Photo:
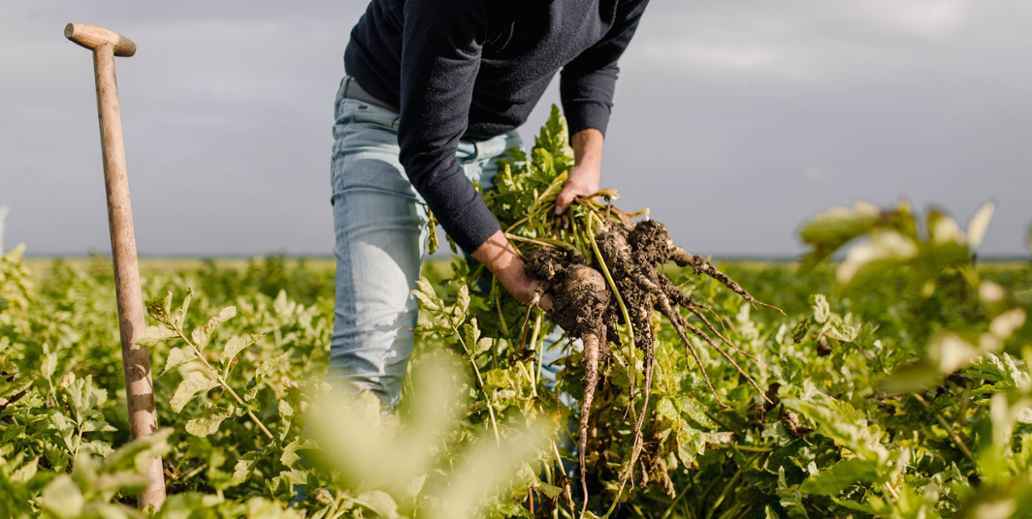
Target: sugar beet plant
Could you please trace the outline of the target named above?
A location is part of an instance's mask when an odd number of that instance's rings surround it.
[[[562,217],[551,211],[572,165],[565,126],[556,108],[528,156],[516,151],[511,162],[503,168],[484,198],[504,226],[507,235],[526,259],[530,273],[543,282],[555,305],[546,317],[579,343],[579,369],[574,371],[581,387],[576,447],[580,477],[581,511],[589,505],[589,479],[606,483],[596,476],[610,470],[603,459],[591,453],[620,436],[619,429],[629,428],[630,448],[612,481],[618,490],[604,499],[617,504],[626,485],[633,482],[645,445],[643,429],[652,411],[650,406],[659,347],[683,348],[702,378],[713,402],[723,405],[720,393],[711,380],[699,349],[708,347],[754,389],[758,399],[767,400],[766,392],[742,365],[749,358],[721,332],[729,318],[672,281],[663,268],[672,263],[713,280],[749,304],[776,309],[760,301],[703,257],[693,255],[674,244],[664,224],[619,209],[611,203],[618,193],[610,189],[577,201]],[[517,358],[525,352],[543,349],[550,323],[543,323],[541,312],[532,321],[529,313],[509,323],[504,308],[512,305],[512,300],[495,287],[483,302],[497,311],[489,319],[510,348],[505,352]],[[592,423],[592,408],[600,386],[603,394],[597,399],[608,408],[607,417],[623,417],[611,423]],[[660,340],[656,320],[661,315],[675,333],[673,340]],[[607,382],[616,371],[626,383],[621,387]],[[468,283],[477,284],[477,272],[467,278]],[[425,306],[430,297],[425,288],[421,298]],[[564,385],[576,384],[573,379],[566,379]],[[538,371],[544,357],[538,354]]]
[[[641,408],[635,410],[633,397],[627,415],[633,418],[632,450],[620,477],[622,486],[631,479],[643,446],[642,428],[649,413],[657,344],[653,321],[656,313],[665,317],[698,369],[715,401],[720,402],[719,393],[711,382],[697,350],[696,339],[715,351],[763,396],[765,392],[729,352],[736,349],[714,324],[725,318],[672,282],[662,269],[668,262],[690,268],[697,274],[710,277],[749,303],[759,303],[744,288],[714,267],[710,262],[675,245],[663,224],[653,220],[634,221],[634,216],[610,204],[616,191],[605,191],[600,196],[576,201],[570,211],[557,218],[551,210],[571,166],[565,144],[567,135],[558,109],[553,109],[552,117],[538,139],[529,159],[524,157],[505,170],[486,200],[499,215],[509,237],[526,248],[531,274],[543,280],[556,305],[549,317],[572,337],[581,339],[584,382],[577,441],[583,506],[588,506],[588,467],[586,463],[591,409],[600,376],[600,364],[610,360],[612,350],[625,346],[624,365],[637,365],[637,350],[642,353],[643,377]]]

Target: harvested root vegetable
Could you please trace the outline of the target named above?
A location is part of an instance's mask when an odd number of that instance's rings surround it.
[[[565,330],[582,341],[585,374],[584,393],[581,409],[578,444],[581,486],[586,508],[588,495],[585,465],[591,405],[599,378],[599,361],[606,335],[603,316],[610,303],[610,294],[602,274],[586,265],[573,263],[574,259],[568,255],[558,255],[552,250],[544,249],[530,259],[529,265],[532,273],[549,284],[548,292],[553,298],[552,318]]]
[[[704,259],[687,253],[674,244],[665,226],[655,220],[644,220],[630,227],[625,220],[609,223],[595,237],[597,269],[587,265],[578,254],[566,249],[544,247],[536,250],[528,257],[528,268],[532,275],[545,282],[554,304],[550,317],[570,335],[580,338],[583,345],[584,375],[584,397],[581,403],[578,448],[584,511],[589,499],[586,464],[591,407],[600,378],[600,357],[607,340],[621,340],[617,328],[605,324],[617,321],[625,308],[630,321],[635,346],[644,353],[644,395],[641,412],[636,413],[631,457],[622,480],[628,481],[643,448],[643,429],[648,412],[654,370],[656,340],[651,321],[654,312],[658,312],[670,322],[715,398],[720,399],[706,372],[700,355],[690,337],[694,336],[719,353],[766,399],[764,392],[727,349],[737,350],[706,316],[709,309],[681,291],[661,270],[663,265],[672,261],[714,279],[750,303],[761,304],[743,288]],[[677,309],[683,309],[700,322],[700,327],[691,324]],[[600,271],[606,271],[610,277],[608,281]]]
[[[647,211],[627,212],[610,203],[618,194],[608,189],[576,200],[562,215],[555,215],[555,203],[575,162],[567,144],[569,140],[560,113],[556,108],[528,154],[516,154],[514,162],[500,171],[484,198],[513,243],[527,260],[528,272],[544,282],[554,303],[549,317],[569,334],[582,340],[584,371],[578,443],[583,506],[588,507],[588,482],[596,479],[606,485],[611,467],[619,465],[619,491],[609,502],[618,503],[624,488],[639,470],[644,479],[648,469],[644,462],[663,463],[647,453],[644,430],[648,426],[658,346],[669,343],[656,336],[660,319],[668,320],[690,364],[696,366],[714,401],[723,402],[708,375],[702,349],[711,349],[757,391],[757,398],[768,398],[744,368],[750,356],[735,346],[724,331],[731,328],[728,320],[715,309],[693,298],[668,277],[663,266],[672,263],[691,269],[696,275],[713,279],[750,304],[764,305],[704,257],[696,256],[675,245],[665,225],[642,217]],[[617,450],[613,445],[596,445],[595,437],[616,438],[630,428],[633,433],[629,456],[606,457]],[[525,318],[515,344],[522,344],[531,313],[509,307]],[[608,377],[615,363],[628,369],[626,381]],[[626,391],[626,409],[608,409],[622,397],[612,391]],[[584,464],[598,452],[597,474],[590,474]],[[504,304],[495,298],[494,307],[504,330]],[[531,344],[539,337],[535,323]]]

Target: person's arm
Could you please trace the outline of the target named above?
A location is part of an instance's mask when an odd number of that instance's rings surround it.
[[[525,304],[532,301],[539,285],[526,275],[522,261],[502,232],[499,223],[465,175],[455,156],[458,144],[467,127],[475,80],[479,69],[483,38],[487,25],[486,0],[420,0],[406,2],[401,68],[401,116],[399,127],[400,160],[409,179],[447,232],[461,248],[487,267],[509,293]],[[547,300],[542,302],[545,307],[551,302]]]
[[[575,153],[575,165],[571,170],[568,180],[556,201],[556,213],[562,213],[576,198],[593,194],[600,188],[604,137],[612,110],[615,87],[619,72],[618,61],[635,34],[648,0],[621,3],[613,26],[603,40],[583,53],[564,67],[561,75],[560,86],[561,97],[571,136],[571,144]]]
[[[571,170],[568,179],[556,200],[555,209],[556,214],[560,214],[565,211],[574,200],[579,197],[589,196],[599,191],[601,180],[601,169],[603,152],[604,136],[601,131],[593,128],[589,128],[572,135],[571,140],[571,146],[574,152],[575,164]]]

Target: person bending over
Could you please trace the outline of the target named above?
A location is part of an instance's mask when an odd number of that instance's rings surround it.
[[[525,122],[557,72],[560,76],[561,98],[576,162],[557,200],[555,210],[562,213],[577,197],[591,195],[599,189],[604,137],[611,112],[620,58],[633,36],[649,0],[372,0],[353,30],[344,55],[345,73],[336,97],[331,177],[337,265],[335,315],[331,347],[331,372],[364,389],[372,391],[388,406],[396,406],[411,349],[418,310],[412,294],[425,251],[427,210],[431,211],[458,246],[487,268],[512,296],[528,304],[538,288],[472,183],[488,187],[498,169],[497,161],[507,149],[521,145],[516,129]]]

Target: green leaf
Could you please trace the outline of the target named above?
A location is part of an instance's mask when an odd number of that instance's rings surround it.
[[[248,476],[251,472],[251,465],[245,460],[240,459],[234,466],[234,471],[229,481],[225,484],[225,488],[236,486],[246,481]]]
[[[980,356],[979,348],[971,344],[958,335],[950,333],[944,333],[935,337],[929,346],[928,354],[930,362],[939,369],[941,374],[947,375],[967,366]]]
[[[293,409],[288,401],[282,399],[278,401],[277,408],[278,412],[281,417],[288,418],[294,415]]]
[[[285,446],[280,457],[280,462],[287,467],[293,467],[294,463],[300,460],[300,456],[296,452],[301,446],[300,440],[294,440]]]
[[[182,329],[185,323],[193,295],[190,289],[184,297],[179,309],[178,309],[173,317],[175,326]]]
[[[108,503],[91,503],[90,511],[94,516],[105,519],[134,519],[142,517],[136,511],[129,508],[124,505]]]
[[[902,367],[883,379],[880,384],[880,390],[888,394],[898,394],[920,392],[931,388],[941,383],[943,376],[939,368],[927,361],[923,360]]]
[[[806,263],[815,263],[822,260],[847,243],[869,231],[878,223],[881,212],[877,206],[863,202],[859,202],[852,208],[837,207],[818,214],[811,220],[801,227],[798,234],[802,242],[813,247],[813,251],[809,253]]]
[[[455,327],[460,326],[466,319],[471,299],[468,286],[464,282],[459,288],[456,302],[452,309],[452,319],[453,317],[452,326]]]
[[[814,319],[817,323],[822,324],[826,322],[831,317],[831,312],[829,303],[823,294],[815,294],[812,299],[813,313]]]
[[[185,426],[185,430],[192,435],[200,437],[205,437],[217,432],[222,422],[227,418],[231,417],[233,412],[217,412],[205,417],[195,418],[188,420]]]
[[[377,490],[372,490],[359,495],[356,499],[361,505],[378,514],[381,518],[388,519],[396,519],[400,518],[397,508],[396,502],[387,493]]]
[[[174,393],[169,403],[170,406],[174,412],[179,413],[189,402],[196,394],[205,392],[219,385],[217,381],[204,371],[200,370],[194,370],[186,373]]]
[[[1019,308],[1010,310],[1001,314],[992,320],[990,324],[990,333],[1000,340],[1007,339],[1016,331],[1024,325],[1026,317],[1025,311]]]
[[[803,493],[831,496],[836,496],[843,490],[856,482],[874,482],[878,476],[876,463],[868,460],[850,459],[840,461],[805,480],[800,488]]]
[[[172,310],[173,290],[167,290],[163,301],[151,300],[146,303],[147,312],[150,317],[162,324],[171,324],[172,318]]]
[[[967,242],[970,248],[975,249],[981,244],[991,222],[995,207],[992,202],[986,202],[979,208],[969,222],[967,229]]]
[[[480,330],[476,318],[473,318],[462,327],[464,344],[468,350],[469,354],[474,355],[476,354],[476,350],[480,337]]]
[[[818,433],[832,440],[838,445],[850,450],[862,459],[883,463],[888,461],[890,453],[882,442],[884,434],[878,425],[870,423],[865,413],[857,409],[847,402],[841,401],[821,392],[810,382],[804,382],[804,393],[800,398],[783,400],[784,406],[801,414],[815,423]]]
[[[916,243],[911,239],[898,232],[889,230],[877,230],[871,232],[866,241],[855,246],[848,252],[845,259],[839,266],[836,272],[839,283],[848,284],[862,272],[896,269],[900,264],[917,256],[919,249]]]
[[[49,483],[44,489],[38,502],[41,508],[53,515],[62,519],[71,519],[81,515],[85,503],[85,499],[80,490],[71,477],[62,473]]]
[[[25,463],[18,468],[11,474],[10,479],[16,482],[27,482],[33,478],[36,475],[38,468],[39,457],[36,457]]]
[[[417,286],[413,293],[423,308],[427,310],[441,310],[442,304],[429,280],[421,277],[417,282]]]
[[[153,457],[162,455],[169,449],[168,438],[173,433],[173,428],[164,428],[153,433],[133,440],[119,448],[104,459],[102,468],[103,472],[112,472],[118,469],[130,467],[141,473],[147,470]]]
[[[136,340],[136,344],[140,346],[149,347],[176,336],[175,332],[163,326],[146,326],[144,330]]]
[[[939,244],[966,244],[966,237],[957,222],[943,211],[936,208],[931,208],[926,215],[926,227],[929,234],[929,238],[932,243]]]
[[[845,319],[840,318],[837,316],[828,323],[823,333],[826,337],[845,342],[853,342],[858,338],[863,326],[855,319],[851,315],[847,315]]]
[[[200,348],[204,348],[208,344],[211,333],[223,323],[231,319],[236,316],[237,310],[235,306],[224,307],[218,314],[211,317],[206,324],[193,330],[191,337],[192,341]]]
[[[254,343],[252,339],[238,336],[232,336],[227,342],[224,347],[222,354],[222,359],[225,364],[228,365],[232,362],[239,353]]]
[[[56,370],[57,362],[57,354],[54,352],[49,352],[44,356],[41,368],[43,376],[48,380],[51,380]]]
[[[496,343],[496,339],[486,337],[482,337],[477,341],[475,351],[476,355],[480,355],[489,351],[493,348]]]
[[[562,488],[542,482],[539,482],[536,486],[537,490],[539,491],[550,499],[555,499],[559,497],[562,493]]]
[[[680,419],[680,415],[674,403],[668,398],[662,398],[656,403],[655,411],[657,415],[666,419],[671,422],[678,422]]]
[[[246,513],[242,514],[248,518],[266,518],[289,519],[301,519],[301,515],[293,510],[284,508],[284,506],[275,501],[256,496],[247,500],[246,505]]]
[[[160,376],[163,376],[171,370],[179,367],[196,360],[196,357],[192,349],[177,347],[172,347],[167,355],[164,368]]]

